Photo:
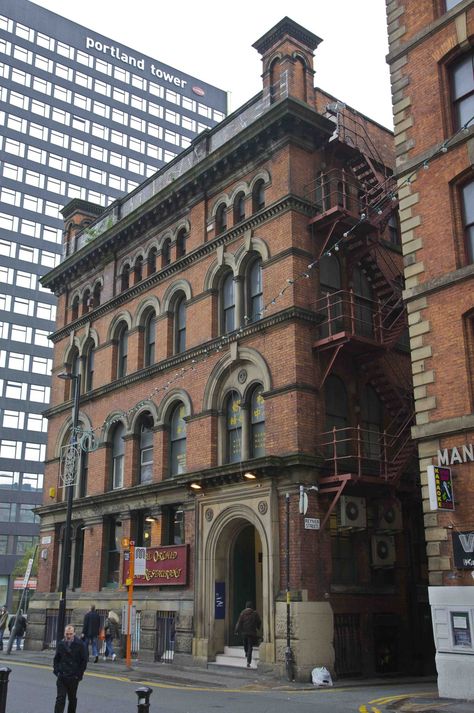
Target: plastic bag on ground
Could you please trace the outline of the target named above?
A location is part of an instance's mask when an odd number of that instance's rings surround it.
[[[317,667],[312,670],[312,682],[314,686],[321,687],[328,687],[333,686],[331,675],[327,668],[323,667]]]

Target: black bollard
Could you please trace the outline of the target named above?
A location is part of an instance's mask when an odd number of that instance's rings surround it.
[[[0,668],[0,713],[6,713],[6,707],[9,675],[12,670],[8,667]]]
[[[138,697],[138,706],[137,713],[149,713],[150,708],[150,704],[149,700],[152,692],[152,689],[148,687],[144,687],[136,690],[136,693]],[[0,710],[0,713],[4,712]]]

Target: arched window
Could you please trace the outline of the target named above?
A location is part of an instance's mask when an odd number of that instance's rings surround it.
[[[218,207],[216,211],[215,220],[215,224],[216,234],[219,234],[227,230],[227,207],[225,203],[221,203]]]
[[[150,414],[145,414],[140,418],[139,425],[139,435],[140,439],[139,446],[139,457],[138,480],[139,483],[144,483],[152,481],[153,469],[153,420]]]
[[[156,316],[154,311],[150,311],[145,318],[144,331],[144,366],[146,367],[152,365],[155,361],[155,350],[156,328]]]
[[[263,395],[263,387],[259,385],[252,390],[250,401],[250,457],[253,458],[263,457],[265,454],[265,409]]]
[[[377,393],[371,385],[367,384],[362,392],[360,401],[361,413],[362,438],[364,449],[364,454],[367,458],[374,459],[379,459],[381,454],[383,423],[383,414],[382,405]]]
[[[150,275],[156,272],[157,266],[157,249],[156,247],[152,247],[149,252],[148,255],[147,261],[148,269],[148,275]]]
[[[125,431],[125,426],[120,422],[115,428],[112,435],[112,447],[111,470],[111,485],[112,489],[119,489],[123,487],[124,479],[124,467],[125,445],[124,437]]]
[[[77,589],[81,587],[82,581],[83,563],[84,541],[84,527],[82,522],[75,528],[74,535],[74,566],[72,584],[73,589]]]
[[[319,329],[320,337],[323,338],[343,330],[343,298],[341,290],[341,273],[339,259],[334,255],[329,256],[323,255],[320,260],[319,266],[320,292],[321,297],[318,303],[318,311],[326,317],[326,320],[320,325]]]
[[[373,336],[374,320],[373,309],[374,305],[372,289],[366,275],[359,267],[355,267],[353,273],[353,279],[355,299],[355,330],[357,334],[367,337]]]
[[[80,373],[81,361],[78,349],[75,345],[69,354],[67,366],[67,371],[73,376],[78,376]],[[74,390],[78,380],[69,378],[64,381],[65,387],[65,399],[70,399],[74,397]]]
[[[239,192],[235,198],[233,206],[233,219],[235,225],[245,220],[245,195],[243,192]]]
[[[340,378],[331,374],[326,380],[324,388],[325,404],[325,428],[328,433],[333,432],[324,439],[327,443],[326,448],[326,455],[329,457],[346,455],[349,448],[349,412],[347,394],[344,384]]]
[[[387,226],[388,232],[388,239],[392,245],[400,245],[400,233],[399,229],[398,220],[396,214],[392,213],[389,218]]]
[[[82,313],[83,315],[87,314],[90,309],[91,304],[91,293],[89,289],[86,289],[83,295],[82,304]]]
[[[225,334],[232,332],[235,328],[235,300],[234,277],[232,272],[228,272],[225,276],[222,283],[222,333]]]
[[[78,318],[79,314],[79,298],[77,295],[72,302],[71,311],[71,319],[74,320]]]
[[[185,411],[184,405],[180,403],[172,411],[170,419],[170,464],[169,471],[172,476],[181,474],[186,472],[186,432]]]
[[[170,239],[166,239],[163,243],[162,248],[162,267],[164,267],[170,264],[171,260],[171,243]]]
[[[262,270],[262,262],[260,258],[257,258],[250,263],[247,273],[247,297],[248,305],[247,314],[251,322],[259,320],[263,317],[263,293]]]
[[[123,322],[117,330],[117,363],[116,368],[117,378],[121,378],[127,374],[128,346],[128,326]]]
[[[134,282],[135,284],[139,282],[143,279],[143,260],[142,256],[138,256],[136,259],[134,266]]]
[[[175,353],[180,353],[186,350],[186,299],[184,295],[182,295],[175,301],[174,319]]]
[[[100,305],[101,301],[101,283],[97,282],[94,287],[93,294],[93,307],[96,307]]]
[[[176,240],[176,254],[178,260],[180,258],[186,255],[186,233],[185,229],[181,229],[178,234]]]
[[[78,480],[77,497],[81,498],[87,496],[88,475],[89,459],[88,452],[81,448],[80,452],[80,456],[78,474]]]
[[[130,278],[130,266],[127,262],[123,267],[122,269],[121,278],[121,291],[123,291],[129,288]]]
[[[240,405],[241,401],[240,395],[235,391],[231,391],[227,397],[225,403],[226,425],[226,462],[230,463],[239,462],[242,458],[242,414]]]
[[[92,339],[88,339],[86,343],[84,349],[85,361],[85,365],[84,392],[90,392],[93,388],[94,364],[94,353],[95,345]]]
[[[265,194],[264,181],[260,178],[254,185],[252,192],[252,209],[253,213],[257,212],[265,207]]]

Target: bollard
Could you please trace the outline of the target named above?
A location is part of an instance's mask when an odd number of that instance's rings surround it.
[[[136,690],[136,693],[138,697],[138,710],[137,708],[138,713],[149,713],[150,707],[149,699],[152,692],[152,689],[148,687],[144,687]],[[0,713],[4,713],[3,712],[0,708]]]
[[[11,669],[7,667],[2,667],[4,668],[0,668],[0,713],[6,713],[6,707],[8,686],[8,682],[9,676]]]

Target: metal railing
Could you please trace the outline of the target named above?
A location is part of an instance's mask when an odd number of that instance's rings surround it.
[[[158,611],[156,621],[155,656],[155,660],[164,663],[172,663],[174,658],[175,646],[175,611]]]
[[[340,291],[328,292],[315,302],[314,308],[322,319],[318,327],[318,340],[324,340],[343,332],[348,336],[357,336],[372,340],[382,345],[387,340],[390,333],[390,327],[386,327],[388,316],[390,312],[389,308],[384,308],[380,302],[357,295],[353,290],[338,290]]]
[[[397,432],[393,433],[372,428],[346,426],[333,429],[320,434],[319,445],[327,463],[332,463],[331,470],[335,476],[347,473],[351,473],[359,477],[364,476],[373,476],[388,479],[396,476],[398,467],[405,462],[402,456],[410,441],[410,435],[409,428],[400,428]]]

